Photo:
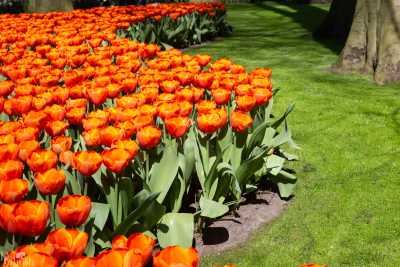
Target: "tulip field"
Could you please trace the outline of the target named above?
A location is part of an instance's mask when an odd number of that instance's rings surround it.
[[[189,55],[175,48],[196,44],[231,29],[224,19],[225,7],[221,4],[161,4],[157,5],[98,8],[61,13],[0,15],[0,199],[1,259],[5,266],[63,266],[67,267],[90,266],[198,266],[200,259],[192,237],[211,221],[237,209],[245,195],[257,190],[260,183],[272,183],[283,199],[292,195],[296,177],[285,163],[297,158],[281,149],[283,145],[296,148],[286,118],[294,108],[290,105],[282,115],[272,115],[273,101],[279,91],[273,89],[271,68],[261,67],[249,70],[227,58],[213,58],[206,54]]]

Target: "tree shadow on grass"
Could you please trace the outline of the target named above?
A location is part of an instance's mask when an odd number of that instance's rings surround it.
[[[277,0],[272,0],[268,1],[257,1],[254,5],[260,8],[280,14],[289,17],[294,21],[298,23],[305,29],[309,31],[310,35],[313,39],[321,44],[325,47],[329,49],[336,54],[339,54],[342,49],[344,45],[344,40],[328,39],[318,38],[313,35],[314,31],[319,27],[325,17],[328,13],[328,11],[319,7],[314,5],[304,4],[299,4],[287,3]],[[282,6],[288,7],[292,10],[288,10],[287,8],[282,8]],[[278,2],[280,5],[275,4],[270,2]]]

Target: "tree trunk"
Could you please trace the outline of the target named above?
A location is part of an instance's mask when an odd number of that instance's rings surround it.
[[[356,4],[357,0],[333,0],[331,4],[329,12],[321,25],[314,34],[316,37],[320,37],[324,38],[328,37],[340,39],[346,39],[349,33],[352,23]]]
[[[25,11],[30,13],[35,12],[42,12],[61,11],[69,11],[73,10],[73,5],[72,0],[27,0],[25,6]]]
[[[333,69],[340,72],[354,72],[369,73],[373,74],[377,83],[382,84],[400,81],[400,0],[358,0],[350,33],[337,63]]]

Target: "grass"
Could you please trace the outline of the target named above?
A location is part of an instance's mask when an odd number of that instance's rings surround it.
[[[355,76],[342,76],[331,74],[327,70],[336,59],[342,44],[333,41],[319,42],[313,39],[311,33],[319,24],[326,13],[328,5],[288,6],[268,2],[262,4],[245,4],[228,6],[229,21],[235,28],[234,34],[230,37],[210,43],[201,48],[191,50],[190,53],[207,53],[215,57],[228,57],[250,69],[267,66],[273,68],[274,87],[282,89],[276,100],[275,112],[282,112],[290,102],[296,103],[296,110],[290,115],[289,122],[295,139],[302,149],[297,152],[301,160],[296,164],[299,180],[295,196],[288,209],[280,218],[265,227],[243,246],[223,254],[205,258],[202,265],[235,263],[240,267],[283,266],[293,267],[306,262],[324,263],[333,266],[400,266],[400,160],[400,91],[398,86],[376,86],[369,77]]]

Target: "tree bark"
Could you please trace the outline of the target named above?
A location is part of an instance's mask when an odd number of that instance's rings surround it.
[[[333,69],[340,72],[357,72],[373,74],[376,82],[382,84],[400,81],[400,0],[358,0],[350,33],[337,63]]]
[[[329,11],[323,22],[313,35],[319,37],[325,38],[327,37],[341,39],[346,39],[349,33],[352,24],[353,18],[354,13],[357,0],[333,0],[330,7]]]
[[[37,12],[43,12],[62,11],[69,11],[73,10],[73,5],[72,0],[27,0],[25,6],[25,11],[30,13]]]

